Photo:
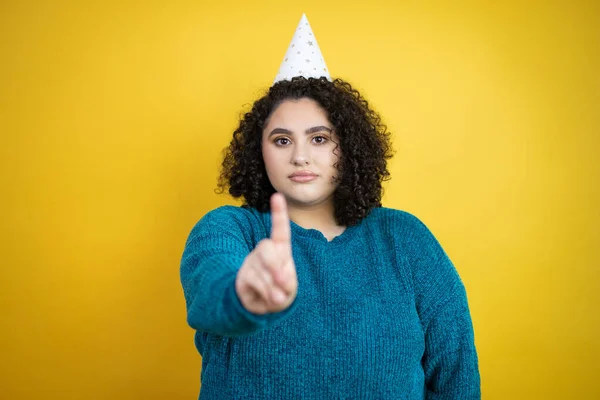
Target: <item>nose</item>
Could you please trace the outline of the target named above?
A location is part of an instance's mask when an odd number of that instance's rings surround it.
[[[292,154],[292,164],[299,166],[304,165],[308,165],[310,157],[308,153],[308,149],[305,149],[305,146],[299,145],[296,145]]]
[[[306,165],[310,164],[309,163],[307,159],[303,157],[295,157],[293,160],[293,164],[297,166]]]

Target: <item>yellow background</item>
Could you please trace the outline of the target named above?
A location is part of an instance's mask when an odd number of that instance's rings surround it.
[[[348,79],[370,100],[393,132],[396,151],[383,205],[413,212],[429,226],[454,261],[467,287],[478,347],[484,399],[588,399],[598,395],[599,377],[600,166],[596,157],[600,146],[600,12],[599,2],[482,2],[449,2],[432,5],[391,1],[354,2],[336,1],[269,2],[221,1],[76,2],[4,1],[0,7],[0,125],[2,250],[0,399],[193,399],[198,395],[200,360],[193,345],[193,332],[186,324],[183,295],[179,282],[179,261],[189,229],[206,211],[233,200],[213,194],[222,148],[227,145],[239,115],[272,83],[302,12],[306,12],[332,74]]]

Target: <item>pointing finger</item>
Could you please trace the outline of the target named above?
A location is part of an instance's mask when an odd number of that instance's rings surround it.
[[[287,210],[287,204],[284,196],[279,193],[274,193],[271,198],[271,210],[272,222],[271,239],[277,244],[290,244],[291,238],[290,222]]]

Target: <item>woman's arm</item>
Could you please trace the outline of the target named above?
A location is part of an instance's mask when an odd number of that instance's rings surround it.
[[[224,206],[210,212],[203,217],[193,228],[186,243],[181,262],[180,275],[186,302],[188,324],[198,331],[227,336],[237,336],[251,334],[263,329],[286,315],[293,309],[293,305],[281,312],[261,315],[253,314],[244,308],[235,290],[235,282],[237,274],[245,259],[252,250],[250,242],[247,238],[252,227],[244,215],[244,210],[231,206]]]
[[[446,301],[442,303],[430,318],[425,328],[425,353],[422,361],[425,375],[427,400],[451,400],[455,399],[474,400],[481,398],[478,360],[474,340],[474,333],[465,290],[463,284],[457,284],[454,290],[449,296]]]
[[[474,341],[474,332],[465,287],[454,265],[432,232],[416,217],[411,214],[407,214],[404,249],[410,263],[415,301],[425,338],[425,351],[422,362],[425,375],[426,393],[426,400],[473,400],[481,398],[478,359]]]

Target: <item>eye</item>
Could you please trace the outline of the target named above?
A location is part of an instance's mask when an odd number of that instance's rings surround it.
[[[314,138],[313,136],[313,141],[318,145],[320,145],[326,143],[328,139],[326,137],[322,136],[315,136]]]
[[[289,139],[284,137],[280,137],[280,138],[275,139],[273,143],[275,143],[275,145],[282,147],[287,145],[288,143],[289,145]]]

